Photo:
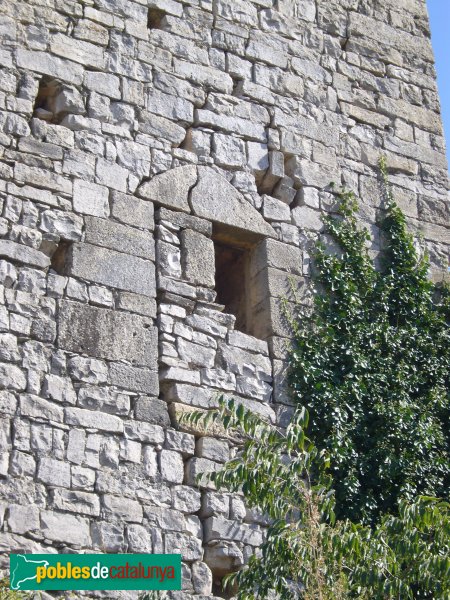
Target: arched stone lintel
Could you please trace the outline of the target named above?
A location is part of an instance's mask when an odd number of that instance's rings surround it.
[[[209,167],[198,167],[194,165],[189,165],[175,168],[154,177],[149,181],[142,184],[137,191],[137,195],[171,209],[186,212],[219,224],[251,233],[261,237],[270,237],[277,238],[276,233],[270,224],[266,222],[262,216],[225,178]]]

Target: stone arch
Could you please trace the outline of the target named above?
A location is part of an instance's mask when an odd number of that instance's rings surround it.
[[[171,209],[186,212],[213,222],[261,237],[267,237],[276,238],[276,233],[257,210],[246,200],[242,194],[221,175],[210,167],[191,165],[187,165],[167,171],[154,177],[149,181],[143,183],[137,190],[137,195]]]

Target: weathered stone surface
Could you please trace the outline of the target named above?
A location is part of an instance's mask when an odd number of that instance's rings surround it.
[[[12,505],[8,507],[8,520],[7,518],[8,525],[11,531],[18,534],[25,534],[31,531],[38,531],[40,526],[39,515],[39,508],[33,506]]]
[[[86,225],[86,232],[85,241],[89,243],[132,255],[141,257],[148,260],[154,260],[155,256],[154,243],[153,239],[146,232],[104,219],[100,219],[93,217],[86,217],[85,221]]]
[[[113,217],[122,222],[132,226],[152,230],[154,226],[154,208],[152,202],[143,201],[133,196],[130,196],[117,191],[111,191],[111,209]]]
[[[207,167],[199,167],[199,181],[192,191],[191,200],[193,211],[198,216],[231,227],[239,229],[262,236],[276,237],[272,228],[235,188],[222,177]]]
[[[0,257],[1,257],[17,262],[26,264],[40,268],[47,268],[50,264],[50,259],[43,252],[15,242],[7,240],[0,240]]]
[[[212,241],[200,233],[187,229],[181,232],[182,254],[182,265],[184,278],[193,284],[208,287],[214,287],[215,281],[215,266],[214,245]]]
[[[29,394],[25,394],[20,396],[20,411],[23,416],[59,422],[63,422],[63,409],[53,403],[38,397]]]
[[[65,422],[70,425],[85,427],[115,433],[121,433],[123,430],[123,423],[120,418],[103,412],[86,410],[79,408],[65,408]]]
[[[115,363],[111,365],[110,370],[111,383],[123,389],[127,389],[129,390],[157,396],[159,392],[158,378],[156,372],[149,369],[139,368],[120,363]]]
[[[105,494],[102,501],[105,515],[128,522],[134,522],[138,523],[142,522],[143,512],[142,507],[137,501],[112,495]]]
[[[63,513],[57,513],[46,510],[41,512],[41,534],[47,539],[58,542],[64,542],[68,544],[82,547],[89,546],[91,541],[89,527],[89,523],[87,519]]]
[[[100,217],[107,217],[109,214],[109,193],[107,187],[92,183],[88,183],[78,179],[74,183],[74,209],[83,214],[94,215]]]
[[[145,397],[141,397],[136,401],[135,408],[135,417],[136,419],[163,426],[170,426],[170,419],[166,402],[157,398]]]
[[[58,344],[60,348],[100,358],[115,360],[125,359],[140,365],[156,365],[157,353],[157,332],[149,320],[144,317],[94,307],[68,301],[61,301],[58,318],[59,324]]]
[[[181,167],[156,176],[151,180],[142,184],[137,190],[137,194],[143,198],[157,203],[167,207],[187,212],[191,212],[188,200],[189,190],[194,186],[197,181],[197,168],[191,164],[189,166]]]
[[[70,471],[70,465],[67,463],[49,458],[42,458],[39,463],[38,467],[37,476],[38,480],[45,484],[52,486],[70,487],[71,478]]]
[[[87,244],[75,244],[69,249],[68,256],[67,272],[71,275],[120,289],[152,297],[156,296],[154,265],[148,260],[107,249]]]
[[[165,553],[181,553],[183,560],[187,561],[200,560],[203,555],[203,551],[201,542],[198,538],[180,533],[167,533],[165,537]]]
[[[26,378],[23,372],[19,367],[9,364],[0,364],[0,386],[5,389],[9,389],[19,391],[25,390],[26,386]]]
[[[98,516],[100,513],[100,502],[98,496],[94,494],[63,489],[55,489],[52,495],[52,504],[56,509],[92,516]]]

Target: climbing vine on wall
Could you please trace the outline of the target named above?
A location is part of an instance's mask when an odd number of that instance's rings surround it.
[[[374,523],[382,512],[396,512],[399,497],[410,499],[418,494],[445,495],[449,488],[449,393],[450,339],[448,327],[450,303],[447,291],[438,289],[428,278],[429,264],[426,255],[420,257],[411,234],[407,230],[404,215],[394,202],[388,185],[385,165],[381,163],[386,192],[385,213],[380,225],[385,237],[381,269],[377,270],[366,249],[367,231],[359,227],[356,215],[357,205],[352,193],[342,193],[339,217],[327,217],[325,221],[329,232],[339,248],[340,253],[330,253],[324,245],[318,245],[315,254],[317,293],[313,312],[295,326],[295,346],[291,361],[291,386],[294,400],[311,413],[310,433],[318,447],[327,450],[332,458],[331,470],[337,502],[337,516],[369,523]]]
[[[278,428],[237,404],[222,400],[218,411],[192,413],[186,420],[207,427],[210,421],[218,422],[241,443],[238,456],[208,477],[219,487],[244,494],[248,507],[257,507],[272,519],[260,555],[252,557],[245,569],[227,579],[238,584],[237,598],[244,600],[272,597],[273,591],[282,599],[324,600],[363,599],[423,599],[445,600],[450,592],[450,506],[444,499],[449,493],[449,380],[450,350],[448,326],[450,307],[448,291],[428,281],[428,257],[419,255],[403,215],[394,202],[388,186],[386,168],[381,164],[387,196],[383,220],[384,245],[382,269],[376,269],[367,251],[368,232],[359,226],[356,214],[357,205],[352,194],[343,192],[338,214],[325,219],[328,231],[336,243],[336,252],[318,244],[315,256],[315,277],[317,292],[312,312],[291,318],[295,337],[291,360],[291,392],[298,405],[286,431]]]

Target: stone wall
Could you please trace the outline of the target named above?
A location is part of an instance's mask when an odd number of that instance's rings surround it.
[[[0,6],[0,518],[0,547],[6,567],[8,551],[51,552],[183,552],[183,591],[173,598],[220,596],[220,577],[242,565],[263,539],[264,518],[247,510],[240,497],[216,491],[205,481],[196,484],[196,475],[219,468],[234,452],[227,439],[180,427],[180,413],[214,407],[223,392],[277,423],[285,426],[292,409],[285,382],[289,328],[280,306],[280,298],[292,299],[292,282],[302,303],[309,304],[309,245],[322,234],[321,213],[333,211],[336,201],[331,181],[355,191],[362,199],[361,218],[371,230],[374,256],[381,240],[375,221],[381,200],[376,165],[381,152],[386,155],[395,196],[413,228],[420,231],[431,258],[431,277],[441,277],[450,242],[447,168],[425,1],[416,0],[3,0]]]

